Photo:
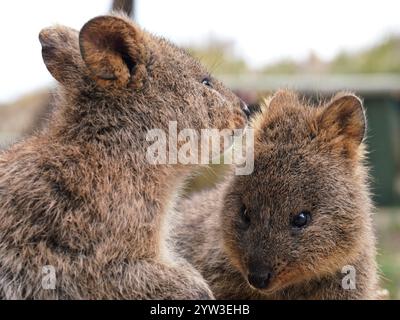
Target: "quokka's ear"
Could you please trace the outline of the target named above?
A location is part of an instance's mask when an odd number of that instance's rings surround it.
[[[56,27],[45,28],[40,32],[39,37],[42,47],[42,54],[45,65],[54,78],[59,82],[65,85],[74,84],[77,80],[84,66],[80,55],[78,37],[79,33],[75,30],[62,26],[54,26]]]
[[[101,16],[91,20],[85,24],[80,33],[79,38],[80,49],[82,57],[93,77],[99,84],[105,87],[111,86],[116,87],[126,87],[130,84],[137,89],[141,86],[146,75],[146,69],[147,53],[144,39],[142,31],[131,23],[121,17],[115,16]]]
[[[330,139],[341,138],[350,142],[354,142],[357,146],[361,144],[366,134],[366,117],[364,108],[361,99],[352,94],[340,94],[335,96],[322,113],[319,120],[319,128],[324,131]]]

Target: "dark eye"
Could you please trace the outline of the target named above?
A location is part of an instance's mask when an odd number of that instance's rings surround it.
[[[292,226],[295,228],[303,228],[307,226],[311,221],[311,216],[310,212],[307,211],[303,211],[293,217],[292,222]]]
[[[204,78],[202,81],[202,84],[211,88],[213,87],[212,83],[210,78],[206,77],[208,78]]]
[[[245,226],[249,226],[251,222],[250,215],[249,217],[248,209],[243,205],[240,211],[241,218],[245,225]]]

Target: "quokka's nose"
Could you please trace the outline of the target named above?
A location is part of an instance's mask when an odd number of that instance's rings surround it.
[[[261,289],[266,289],[269,285],[272,277],[272,273],[270,272],[263,274],[249,274],[248,277],[248,281],[254,288]]]
[[[248,119],[249,117],[250,119],[251,113],[251,112],[246,103],[242,100],[240,100],[240,105],[242,110]]]

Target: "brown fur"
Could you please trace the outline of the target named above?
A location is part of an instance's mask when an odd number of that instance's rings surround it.
[[[181,184],[192,168],[183,166],[149,165],[146,159],[146,151],[150,144],[145,138],[148,131],[155,128],[167,130],[169,121],[178,121],[178,130],[185,128],[242,128],[246,121],[238,98],[212,77],[213,88],[204,85],[201,80],[209,76],[206,70],[184,51],[164,40],[148,34],[123,16],[114,15],[95,18],[86,24],[80,32],[61,26],[45,29],[40,34],[44,60],[48,69],[61,84],[56,110],[46,130],[0,154],[0,299],[195,299],[212,297],[211,292],[199,274],[189,264],[175,256],[165,245],[165,221]],[[57,273],[56,291],[41,289],[42,266],[53,265]]]
[[[377,269],[375,261],[375,239],[371,219],[372,206],[368,187],[367,170],[365,166],[365,147],[362,141],[365,133],[365,118],[361,100],[350,94],[341,94],[325,105],[317,107],[308,106],[300,101],[296,94],[284,91],[276,94],[266,107],[263,113],[257,116],[253,124],[255,131],[255,170],[251,176],[231,176],[218,189],[205,192],[181,203],[178,210],[183,213],[179,218],[174,239],[184,256],[199,270],[209,283],[217,299],[377,299]],[[253,288],[247,280],[250,273],[261,274],[267,272],[273,273],[269,286],[262,290]],[[343,277],[342,268],[347,265],[355,266],[356,272],[356,290],[344,290],[341,285]],[[294,215],[304,210],[311,212],[311,223],[303,229],[294,229],[291,223]],[[245,206],[250,222],[248,226],[241,217],[241,211]]]

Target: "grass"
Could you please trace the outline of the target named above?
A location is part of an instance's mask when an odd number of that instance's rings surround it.
[[[377,229],[378,245],[378,261],[382,275],[382,283],[383,287],[389,290],[391,299],[400,300],[400,208],[390,208],[388,209],[379,209],[375,217]]]

